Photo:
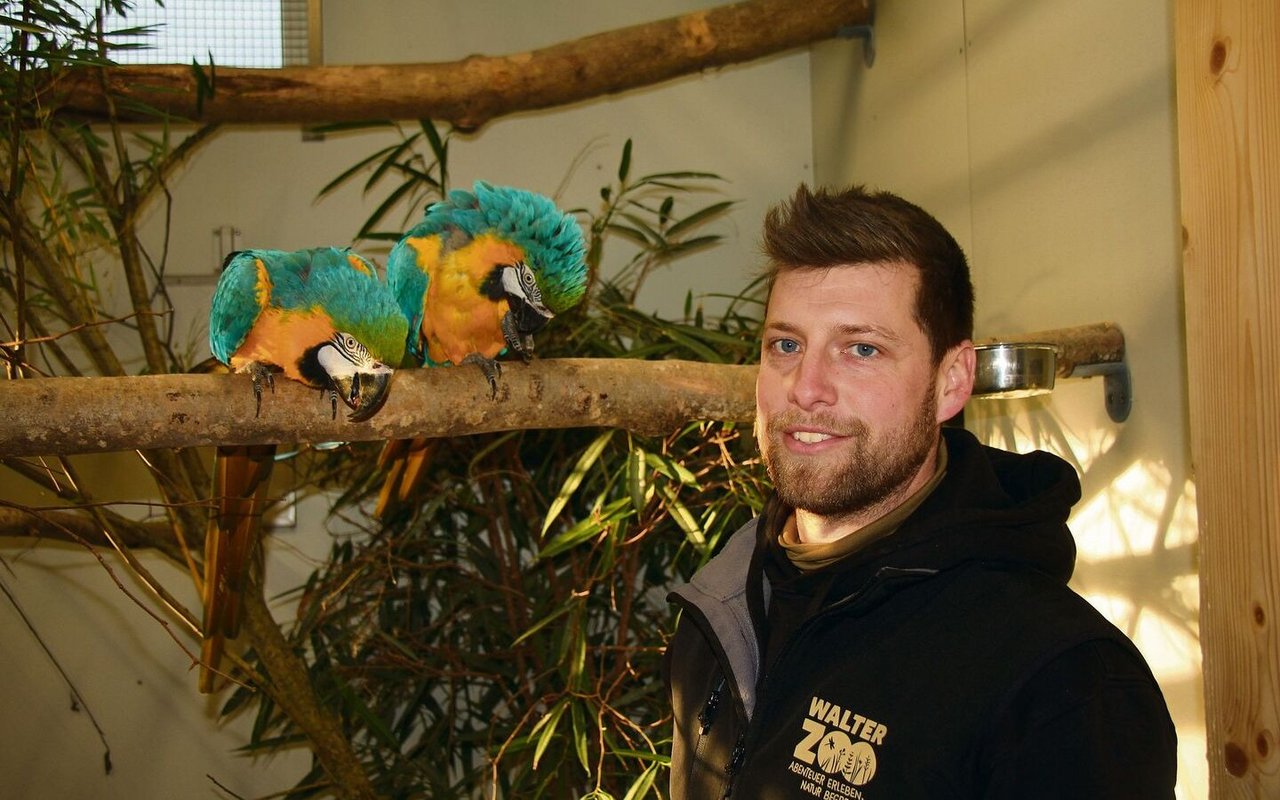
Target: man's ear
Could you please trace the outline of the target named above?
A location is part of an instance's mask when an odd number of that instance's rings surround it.
[[[971,340],[966,340],[946,351],[938,369],[936,385],[937,420],[940,424],[960,413],[972,393],[976,367],[976,354]]]

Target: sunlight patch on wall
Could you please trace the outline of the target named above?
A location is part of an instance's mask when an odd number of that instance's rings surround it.
[[[1072,519],[1080,560],[1092,562],[1125,556],[1150,553],[1159,548],[1166,549],[1190,546],[1196,539],[1197,524],[1194,484],[1186,480],[1178,487],[1164,465],[1141,461],[1133,463],[1106,487],[1077,507]]]

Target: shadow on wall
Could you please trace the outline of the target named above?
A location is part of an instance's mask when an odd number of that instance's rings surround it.
[[[1020,400],[976,400],[965,408],[965,426],[987,444],[1018,452],[1040,449],[1062,456],[1076,468],[1081,477],[1083,495],[1069,521],[1077,546],[1077,565],[1070,585],[1132,639],[1143,653],[1161,685],[1179,734],[1179,800],[1207,797],[1207,764],[1199,631],[1199,580],[1196,568],[1197,523],[1194,485],[1187,475],[1171,473],[1166,464],[1136,457],[1125,426],[1103,425],[1077,431],[1063,419],[1045,396]]]

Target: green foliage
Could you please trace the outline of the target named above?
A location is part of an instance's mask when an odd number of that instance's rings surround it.
[[[100,326],[110,324],[136,332],[145,360],[143,371],[164,372],[190,368],[190,356],[176,340],[171,304],[164,289],[165,251],[151,252],[138,237],[137,222],[149,203],[169,200],[168,182],[173,172],[214,130],[208,126],[178,140],[158,117],[158,133],[127,131],[110,117],[99,126],[60,112],[60,84],[71,75],[110,66],[113,52],[138,46],[142,28],[105,31],[76,2],[0,2],[0,95],[0,238],[4,244],[0,278],[0,329],[15,346],[0,349],[9,372],[54,375],[122,375],[126,368]],[[124,312],[103,293],[101,278],[105,271],[122,272],[130,295]],[[104,10],[125,14],[134,4],[118,0],[101,4]],[[69,333],[72,347],[62,338]]]
[[[438,440],[419,504],[365,539],[342,541],[305,586],[293,641],[308,654],[312,679],[341,717],[380,797],[641,798],[665,786],[671,727],[661,670],[662,652],[675,623],[665,587],[688,578],[727,536],[759,510],[764,490],[749,431],[732,424],[704,421],[652,439],[613,429],[538,430]],[[629,180],[630,142],[615,184],[601,191],[603,207],[588,219],[592,273],[599,271],[607,239],[626,236],[642,245],[611,279],[597,279],[583,309],[557,319],[538,342],[542,357],[675,358],[743,364],[755,358],[759,301],[737,297],[721,319],[672,322],[636,310],[630,300],[653,267],[716,239],[700,231],[729,207],[723,201],[684,213],[683,202],[716,176],[690,172],[656,174]],[[376,448],[355,448],[339,485],[350,487],[335,512],[358,516],[381,487]],[[269,749],[296,737],[291,721],[266,701],[240,690],[228,702],[229,711],[257,702],[259,723],[250,749]],[[302,798],[324,776],[316,770],[292,794]]]

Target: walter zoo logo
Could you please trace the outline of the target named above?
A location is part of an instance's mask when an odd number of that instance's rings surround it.
[[[825,800],[862,799],[865,795],[858,789],[873,780],[877,767],[876,745],[882,745],[888,731],[886,726],[864,716],[815,696],[811,700],[807,717],[802,722],[805,737],[795,746],[789,770],[801,778],[801,789],[811,795]]]

